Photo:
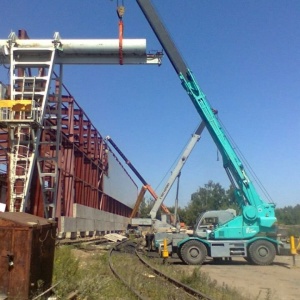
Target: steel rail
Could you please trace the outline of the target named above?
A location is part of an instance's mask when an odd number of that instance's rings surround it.
[[[144,297],[137,291],[131,286],[127,283],[125,279],[120,275],[114,267],[111,259],[113,251],[116,251],[116,248],[122,245],[123,244],[125,245],[128,240],[124,240],[126,241],[122,241],[110,249],[109,254],[109,265],[110,269],[115,276],[133,293],[141,300],[151,300],[148,298]]]
[[[150,298],[140,295],[140,293],[127,283],[125,279],[121,276],[113,265],[111,258],[114,251],[123,246],[126,249],[126,243],[131,243],[127,245],[128,250],[130,246],[130,252],[136,255],[141,263],[142,263],[154,273],[176,287],[181,289],[191,297],[195,299],[208,300],[215,300],[207,295],[190,287],[171,277],[160,271],[156,268],[150,264],[144,259],[142,254],[137,251],[136,246],[137,244],[131,241],[126,240],[119,243],[112,248],[109,253],[109,266],[112,272],[120,281],[124,283],[127,288],[131,291],[140,299],[145,300]]]
[[[167,275],[163,272],[159,270],[147,262],[137,250],[136,253],[136,254],[142,263],[143,263],[148,267],[154,272],[158,275],[164,278],[179,288],[181,288],[190,295],[195,297],[195,299],[208,300],[214,300],[214,299],[207,295],[184,284],[177,280]]]

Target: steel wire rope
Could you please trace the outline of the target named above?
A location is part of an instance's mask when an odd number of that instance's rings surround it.
[[[241,150],[238,146],[237,144],[224,125],[224,124],[219,117],[218,119],[219,121],[222,126],[222,128],[228,137],[228,138],[230,142],[233,146],[234,148],[240,156],[241,161],[246,165],[249,172],[252,176],[260,189],[268,200],[269,202],[274,203],[274,202],[271,196],[259,178],[250,164],[246,158],[243,154]]]

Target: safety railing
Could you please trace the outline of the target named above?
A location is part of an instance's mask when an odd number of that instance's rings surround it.
[[[34,122],[39,120],[40,116],[40,110],[38,106],[36,105],[36,101],[28,100],[0,100],[0,122]]]

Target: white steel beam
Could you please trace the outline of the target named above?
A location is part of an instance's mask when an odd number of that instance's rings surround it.
[[[123,39],[121,48],[119,39],[60,39],[59,34],[55,33],[54,39],[19,39],[13,34],[6,40],[0,40],[0,52],[2,63],[9,64],[10,62],[10,48],[12,44],[16,47],[29,49],[26,55],[26,59],[32,55],[35,61],[39,59],[36,54],[36,50],[40,50],[44,48],[55,48],[59,50],[56,56],[56,64],[120,64],[120,52],[122,55],[122,60],[123,64],[161,64],[162,52],[150,54],[146,54],[146,39]]]

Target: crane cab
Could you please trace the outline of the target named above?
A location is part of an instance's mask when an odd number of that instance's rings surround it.
[[[195,225],[194,232],[194,236],[196,236],[202,238],[207,238],[209,233],[219,226],[233,219],[236,215],[236,211],[232,209],[229,209],[225,210],[217,210],[207,211],[201,214],[200,215],[197,220]]]

